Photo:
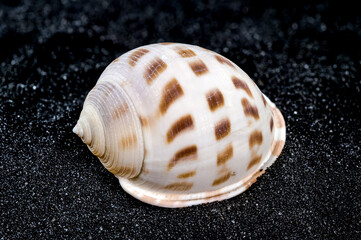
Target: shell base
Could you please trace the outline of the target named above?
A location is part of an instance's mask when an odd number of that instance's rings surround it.
[[[161,207],[172,208],[179,208],[202,204],[225,200],[231,198],[240,194],[249,188],[252,184],[256,182],[257,178],[262,175],[266,171],[262,170],[258,170],[249,176],[246,181],[243,180],[239,182],[211,192],[206,192],[198,193],[199,198],[191,198],[187,199],[190,195],[186,194],[182,194],[166,193],[160,192],[158,193],[154,191],[150,192],[149,190],[141,188],[141,186],[135,184],[128,180],[123,178],[119,179],[119,181],[123,189],[129,194],[143,202],[153,205]],[[192,193],[192,197],[195,195]]]

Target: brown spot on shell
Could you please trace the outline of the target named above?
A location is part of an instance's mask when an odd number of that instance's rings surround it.
[[[257,143],[257,145],[261,145],[263,140],[262,132],[257,130],[256,130],[252,132],[249,137],[249,148],[252,149]]]
[[[249,117],[253,117],[256,121],[257,120],[259,119],[259,115],[257,107],[250,104],[250,103],[246,98],[242,98],[241,102],[243,107],[244,113],[245,115]]]
[[[183,47],[176,47],[175,49],[180,56],[184,58],[187,58],[196,56],[196,55],[191,49]]]
[[[126,149],[131,147],[134,146],[137,142],[137,138],[135,133],[131,134],[133,135],[129,135],[121,138],[121,139],[118,143],[118,147],[122,149]]]
[[[189,190],[193,187],[193,183],[189,182],[178,182],[170,184],[169,184],[164,187],[166,189],[174,191],[185,191]]]
[[[129,58],[128,63],[133,67],[135,66],[140,58],[149,52],[149,50],[145,49],[139,49],[137,50],[130,55]]]
[[[249,163],[248,168],[247,166],[247,170],[251,169],[252,167],[259,163],[260,163],[261,159],[262,159],[262,155],[258,155],[258,156],[256,155],[255,157],[254,155]]]
[[[264,104],[265,108],[267,105],[267,103],[265,97],[264,98],[263,94],[261,94],[262,100]]]
[[[183,173],[178,175],[177,178],[184,179],[189,178],[195,176],[196,172],[195,170],[193,171],[191,171]]]
[[[217,166],[223,165],[224,164],[233,157],[233,148],[232,144],[227,145],[222,151],[217,154]]]
[[[249,97],[253,98],[252,92],[251,91],[246,82],[234,76],[232,78],[233,85],[234,83],[235,88],[244,90],[248,95]]]
[[[162,60],[158,57],[157,57],[149,64],[144,73],[144,77],[149,85],[150,84],[151,84],[153,80],[154,80],[167,68],[167,64]]]
[[[272,132],[274,125],[273,117],[271,117],[270,122],[270,131]]]
[[[217,140],[219,140],[227,136],[230,132],[231,128],[231,124],[228,118],[227,118],[218,122],[215,126],[215,136]]]
[[[168,131],[167,134],[167,141],[168,143],[172,142],[177,135],[186,130],[192,129],[194,127],[193,120],[191,115],[187,115],[182,117],[174,123]]]
[[[227,181],[231,176],[231,172],[230,171],[225,174],[217,178],[213,181],[212,186],[216,186],[221,184]]]
[[[221,107],[224,105],[224,99],[222,94],[219,89],[214,89],[212,90],[206,94],[206,98],[208,102],[209,107],[212,112]]]
[[[196,160],[197,158],[197,147],[196,145],[192,145],[182,149],[175,153],[175,154],[168,164],[168,170],[172,169],[175,165],[181,161],[190,160]]]
[[[114,63],[119,61],[119,57],[115,59],[114,58],[113,63]]]
[[[225,64],[235,69],[235,66],[227,59],[221,56],[217,55],[215,55],[216,60],[220,63],[223,64]]]
[[[140,116],[139,117],[139,118],[141,125],[145,127],[148,126],[148,122],[147,118]]]
[[[196,76],[200,76],[208,72],[208,68],[207,67],[202,60],[199,59],[191,62],[189,62],[189,65],[193,71],[196,75]]]
[[[118,119],[124,114],[128,111],[129,111],[129,109],[128,105],[121,105],[117,107],[114,111],[112,115],[114,120]]]
[[[272,155],[276,156],[278,157],[282,151],[283,147],[284,147],[285,141],[283,140],[278,140],[275,144],[273,149],[272,151]]]
[[[171,104],[180,97],[184,95],[183,91],[180,85],[176,79],[174,77],[170,82],[169,81],[163,89],[161,100],[159,106],[160,111],[162,115],[164,115]]]
[[[158,44],[165,45],[170,45],[175,43],[172,42],[163,42]]]

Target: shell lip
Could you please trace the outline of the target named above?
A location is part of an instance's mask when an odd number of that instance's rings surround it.
[[[247,190],[251,185],[257,181],[257,178],[261,176],[265,171],[263,170],[256,170],[247,177],[235,183],[213,191],[196,193],[186,194],[182,194],[170,193],[151,191],[143,188],[139,185],[134,184],[131,180],[123,178],[119,178],[120,184],[125,191],[137,199],[146,203],[160,207],[173,208],[178,208],[187,207],[195,205],[208,203],[225,200],[236,196]]]
[[[269,156],[267,160],[262,164],[261,169],[266,169],[270,167],[280,155],[284,147],[286,139],[286,132],[285,121],[283,116],[281,112],[276,106],[275,104],[268,99],[268,97],[263,94],[267,102],[271,108],[274,118],[274,139],[271,146]]]

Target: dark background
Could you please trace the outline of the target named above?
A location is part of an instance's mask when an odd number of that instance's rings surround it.
[[[262,239],[361,239],[361,168],[360,79],[361,57],[361,18],[358,8],[345,0],[338,3],[306,1],[285,4],[275,1],[259,1],[229,2],[209,1],[203,2],[186,0],[179,3],[162,1],[156,3],[112,1],[41,1],[1,0],[0,5],[0,195],[0,239],[36,238],[61,238],[82,239],[119,237],[132,239],[149,238],[174,239],[232,238]],[[78,118],[84,99],[106,66],[119,55],[138,46],[163,41],[180,42],[199,45],[224,55],[241,67],[252,77],[259,87],[282,110],[287,126],[287,140],[283,153],[273,166],[245,193],[225,201],[182,209],[165,209],[147,205],[133,198],[122,190],[116,178],[111,175],[71,130]]]

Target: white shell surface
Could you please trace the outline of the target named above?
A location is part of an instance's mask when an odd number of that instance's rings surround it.
[[[155,205],[166,207],[180,207],[226,199],[234,196],[244,191],[271,165],[281,152],[285,141],[285,125],[282,115],[272,102],[262,94],[256,85],[244,71],[227,59],[216,53],[193,45],[171,43],[169,44],[154,44],[140,47],[126,53],[112,62],[102,74],[96,85],[109,82],[118,84],[129,98],[140,120],[144,147],[144,156],[142,168],[139,175],[130,179],[118,176],[123,189],[140,200]]]

